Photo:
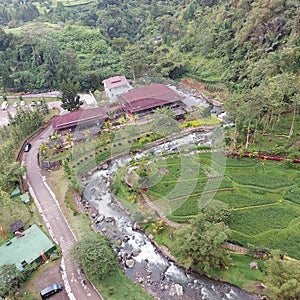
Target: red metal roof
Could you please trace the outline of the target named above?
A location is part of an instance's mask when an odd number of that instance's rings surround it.
[[[105,110],[102,108],[89,108],[91,109],[79,110],[73,112],[58,116],[52,119],[52,128],[55,130],[69,128],[77,125],[86,123],[97,120],[103,120],[107,118],[108,117]]]
[[[119,96],[118,97],[125,109],[131,113],[139,112],[145,110],[157,107],[163,105],[179,101],[184,98],[176,92],[170,88],[162,84],[154,84],[152,85],[132,90],[126,93]]]
[[[123,76],[117,76],[111,77],[102,81],[102,82],[104,85],[104,87],[109,89],[112,88],[123,85],[129,85],[129,84],[125,76],[121,75]]]

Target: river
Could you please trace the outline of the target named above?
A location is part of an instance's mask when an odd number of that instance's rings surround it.
[[[95,218],[95,223],[98,231],[103,233],[118,245],[115,247],[122,266],[128,276],[135,282],[140,284],[153,295],[157,298],[165,300],[172,299],[177,300],[220,300],[257,300],[261,298],[256,295],[251,295],[239,288],[226,283],[211,279],[193,272],[186,272],[186,270],[165,257],[150,240],[146,234],[142,231],[130,215],[112,195],[109,188],[110,180],[118,168],[122,166],[133,157],[123,157],[112,161],[102,169],[96,171],[87,178],[86,178],[82,201],[95,207],[98,212]],[[202,144],[210,143],[209,135],[206,133],[196,135],[196,138],[200,140]],[[162,146],[158,146],[152,149],[156,154],[162,151]],[[163,145],[164,149],[168,149],[173,152],[171,145]],[[190,141],[191,136],[185,138]],[[182,144],[187,141],[181,139]],[[195,133],[192,139],[195,140]],[[144,154],[138,154],[139,157]]]

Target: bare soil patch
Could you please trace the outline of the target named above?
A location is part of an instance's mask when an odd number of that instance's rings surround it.
[[[61,259],[58,259],[54,261],[49,261],[41,266],[38,271],[36,271],[29,282],[25,284],[22,290],[26,290],[30,292],[37,299],[41,299],[40,294],[39,294],[41,290],[50,285],[57,282],[63,284],[62,276],[60,266]],[[51,299],[56,300],[68,300],[69,298],[64,288],[62,291],[52,296],[51,295]]]

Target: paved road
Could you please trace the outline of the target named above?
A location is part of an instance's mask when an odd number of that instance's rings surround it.
[[[30,151],[26,153],[23,162],[25,163],[27,170],[26,175],[30,188],[30,192],[47,226],[52,237],[58,244],[62,250],[62,267],[63,271],[62,273],[66,292],[67,292],[70,299],[85,300],[85,299],[98,300],[103,298],[99,294],[86,279],[84,275],[80,272],[80,268],[74,262],[70,260],[69,254],[69,250],[76,240],[76,238],[69,226],[52,191],[51,191],[44,178],[41,174],[38,166],[37,159],[38,147],[43,140],[46,140],[51,132],[51,127],[49,127],[32,142],[32,147]]]

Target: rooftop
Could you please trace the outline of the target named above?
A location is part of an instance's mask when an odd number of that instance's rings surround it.
[[[180,95],[176,92],[168,87],[162,84],[154,84],[152,85],[132,90],[126,93],[119,96],[118,98],[127,111],[134,113],[168,104],[182,100],[184,97]]]
[[[110,89],[118,86],[125,85],[129,85],[129,84],[125,76],[121,75],[123,76],[117,76],[111,77],[102,81],[104,85],[104,87]]]
[[[22,202],[26,204],[30,202],[30,200],[29,193],[27,192],[21,195],[20,196]]]
[[[19,230],[22,229],[23,229],[24,225],[22,221],[23,220],[17,220],[16,222],[10,225],[10,228],[13,233],[14,233]]]
[[[57,116],[52,121],[52,128],[55,130],[68,128],[73,127],[77,125],[86,123],[97,120],[103,120],[107,118],[108,117],[105,110],[102,108],[96,107],[98,108],[92,108],[83,110],[79,110],[69,113]]]
[[[15,188],[10,195],[10,198],[14,198],[20,196],[21,194],[21,192],[19,186],[16,186]]]
[[[54,245],[52,241],[48,238],[36,224],[31,226],[31,227],[24,231],[24,236],[20,237],[15,237],[12,239],[10,244],[5,244],[0,247],[0,265],[9,264],[16,264],[17,268],[21,270],[23,269],[22,262],[25,261],[29,264],[36,260],[41,254],[46,252],[51,249]]]

